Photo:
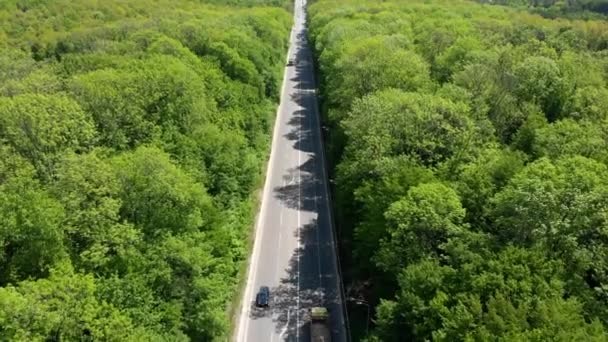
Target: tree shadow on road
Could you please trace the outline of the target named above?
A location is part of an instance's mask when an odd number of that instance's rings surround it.
[[[284,277],[280,279],[280,285],[270,288],[271,296],[271,302],[268,308],[256,308],[254,304],[250,313],[251,319],[258,319],[264,317],[271,317],[275,328],[275,333],[280,335],[283,341],[309,341],[308,335],[309,309],[314,306],[325,305],[325,294],[317,270],[312,273],[310,267],[317,257],[316,237],[317,219],[313,220],[307,224],[303,225],[299,231],[299,248],[294,251],[291,257]]]
[[[321,183],[318,177],[314,172],[318,162],[318,156],[309,157],[299,166],[289,170],[283,177],[285,185],[274,188],[274,196],[281,201],[282,204],[291,209],[312,212],[317,212],[317,204],[321,198],[318,190]]]
[[[290,132],[284,135],[285,138],[293,142],[293,148],[301,152],[308,153],[313,153],[314,141],[313,140],[314,136],[310,122],[307,122],[310,118],[306,111],[310,109],[302,109],[294,112],[288,124],[291,127]],[[304,96],[302,95],[293,95],[293,97]]]

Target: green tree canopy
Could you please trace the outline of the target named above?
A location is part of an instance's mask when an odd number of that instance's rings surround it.
[[[2,141],[12,147],[33,164],[41,175],[48,176],[57,156],[62,152],[68,150],[83,151],[91,146],[96,133],[91,121],[76,102],[64,96],[53,96],[28,94],[9,98],[0,98],[0,133]]]
[[[440,257],[444,252],[444,244],[452,238],[462,234],[467,228],[463,223],[465,212],[455,191],[439,183],[426,183],[411,188],[405,197],[392,204],[385,214],[389,227],[388,231],[389,237],[382,242],[377,254],[377,261],[380,267],[389,272],[394,272],[421,259],[432,257]]]

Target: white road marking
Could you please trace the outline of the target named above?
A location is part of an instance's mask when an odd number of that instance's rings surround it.
[[[287,318],[285,327],[284,327],[279,336],[281,339],[286,332],[287,332],[289,324],[290,314],[290,309],[288,309],[287,314]]]
[[[298,240],[296,255],[297,253],[297,290],[296,295],[297,299],[296,316],[296,341],[300,340],[299,339],[299,321],[300,299],[300,264],[301,242],[301,225],[300,221],[301,211],[301,150],[298,149],[298,192],[297,225],[296,231],[297,233],[297,242]],[[298,134],[298,140],[302,139],[301,138],[302,128],[302,120],[300,119],[299,129]]]
[[[310,147],[313,151],[311,159],[312,159],[313,180],[314,188],[314,194],[313,198],[314,202],[314,210],[317,214],[317,218],[315,230],[316,230],[317,250],[318,273],[319,283],[319,288],[322,289],[323,287],[322,279],[320,247],[321,242],[320,237],[320,227],[319,220],[320,212],[317,207],[317,196],[316,177],[314,177],[314,173],[316,168],[316,163],[314,157],[314,144],[311,140],[311,145]],[[311,132],[313,129],[312,120],[312,114],[309,118],[309,128]],[[323,304],[324,291],[321,290],[321,294],[323,295],[319,304]]]
[[[283,223],[283,208],[284,208],[281,204],[280,213],[280,224],[278,237],[277,250],[277,255],[280,255],[281,245],[282,233],[283,227],[282,229]],[[274,279],[280,280],[279,273],[280,262],[279,258],[275,258],[276,265],[275,268],[275,274]],[[283,187],[285,186],[285,182],[283,179]]]

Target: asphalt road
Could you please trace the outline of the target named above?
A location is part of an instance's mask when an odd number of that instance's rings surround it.
[[[295,61],[294,66],[286,66],[280,106],[277,113],[271,153],[261,207],[256,228],[256,234],[242,307],[234,340],[252,342],[295,341],[310,341],[309,326],[309,307],[322,305],[329,308],[331,317],[332,341],[346,341],[345,321],[343,316],[340,283],[327,189],[311,51],[307,43],[307,35],[305,23],[305,0],[295,0],[294,17],[294,26],[291,33],[289,56]],[[269,286],[271,295],[269,308],[259,309],[254,306],[255,296],[261,286]]]

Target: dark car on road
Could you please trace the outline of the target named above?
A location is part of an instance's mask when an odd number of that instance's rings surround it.
[[[259,307],[267,307],[269,306],[269,302],[270,292],[268,287],[266,286],[262,286],[256,296],[256,306]]]
[[[293,59],[289,59],[288,64],[287,62],[287,66],[292,66],[294,65],[294,61]]]

